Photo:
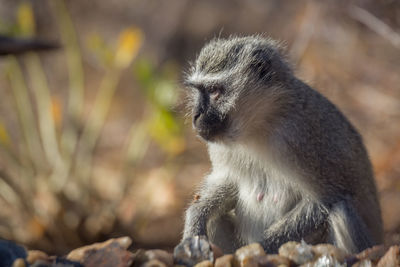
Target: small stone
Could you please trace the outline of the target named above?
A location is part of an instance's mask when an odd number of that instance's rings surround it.
[[[216,267],[231,267],[233,266],[233,262],[234,256],[232,254],[229,254],[222,256],[216,259],[215,266]]]
[[[148,256],[144,253],[146,253],[146,251],[142,249],[138,249],[133,255],[133,259],[134,265],[136,267],[136,266],[140,266],[149,260]]]
[[[12,267],[26,267],[26,265],[24,259],[20,258],[17,259],[13,262]]]
[[[174,255],[174,261],[176,264],[188,266],[193,266],[196,264],[205,260],[209,260],[210,262],[214,262],[214,255],[210,244],[205,236],[193,236],[195,237],[190,237],[183,240],[179,245],[175,247],[173,255]]]
[[[146,259],[151,260],[155,259],[158,260],[162,262],[166,265],[168,266],[172,266],[173,264],[173,256],[172,254],[165,251],[163,250],[156,249],[152,250],[149,250],[144,252],[144,255],[148,258]]]
[[[76,261],[72,261],[62,257],[56,257],[53,262],[49,264],[49,267],[84,267],[82,264]],[[94,266],[89,264],[86,265],[85,263],[85,267],[89,267]],[[38,267],[43,267],[43,265],[38,264]],[[112,265],[115,266],[121,266],[119,265]],[[101,266],[105,266],[107,265],[103,265]],[[34,267],[33,265],[32,267]]]
[[[129,247],[132,243],[132,239],[130,237],[124,236],[126,237],[121,237],[119,238],[113,239],[115,241],[112,241],[118,243],[121,248],[128,249]]]
[[[116,238],[110,239],[104,242],[98,243],[94,243],[94,244],[78,248],[73,250],[68,254],[66,258],[73,261],[81,261],[84,256],[90,251],[95,250],[100,250],[111,245],[115,247],[119,247],[119,248],[124,250],[128,248],[132,242],[132,240],[128,237],[123,237],[119,238]]]
[[[28,253],[27,257],[27,261],[29,264],[33,264],[35,262],[39,260],[47,261],[49,258],[49,256],[45,253],[41,251],[37,250],[29,250]]]
[[[56,266],[52,264],[54,263],[50,261],[46,261],[38,260],[36,261],[34,261],[36,262],[28,266],[31,267],[49,267]],[[58,264],[57,267],[59,266]],[[72,264],[71,266],[73,266]],[[68,267],[70,267],[69,265]]]
[[[155,259],[151,259],[153,260],[148,261],[141,265],[141,267],[167,267],[167,265],[163,262],[159,260]]]
[[[194,267],[212,267],[214,266],[213,263],[207,260],[205,261],[203,261],[195,265]]]
[[[67,260],[77,261],[86,267],[108,266],[123,267],[127,267],[131,265],[135,256],[130,252],[125,249],[131,244],[131,239],[127,237],[122,237],[124,238],[112,239],[105,242],[100,243],[96,243],[91,245],[79,248],[72,251],[67,255]]]
[[[257,257],[266,255],[264,250],[260,244],[258,243],[253,243],[251,244],[243,247],[236,250],[234,257],[234,265],[236,266],[245,267],[258,266],[257,259]]]
[[[318,257],[323,256],[329,256],[335,259],[339,262],[341,262],[341,263],[345,261],[345,258],[349,255],[343,250],[338,248],[331,244],[320,244],[312,247],[312,250],[316,256],[317,255]]]
[[[400,266],[400,247],[398,246],[393,246],[389,248],[389,249],[386,253],[379,261],[377,265],[377,267],[396,267]]]
[[[279,249],[279,255],[287,258],[299,265],[312,261],[314,258],[314,253],[311,246],[307,244],[303,241],[301,243],[292,241],[291,241],[282,245]]]
[[[14,242],[6,240],[1,240],[0,238],[0,263],[4,266],[12,266],[13,262],[20,258],[21,259],[25,259],[26,257],[26,252],[25,248],[19,245]]]
[[[369,260],[373,263],[376,264],[385,253],[385,251],[383,245],[377,245],[379,246],[374,246],[363,251],[356,255],[356,256],[360,261],[365,260]]]
[[[267,255],[259,257],[258,260],[258,266],[263,267],[284,267],[291,266],[293,265],[291,261],[288,259],[279,255],[273,254],[269,255]]]
[[[362,260],[352,265],[352,267],[371,267],[376,266],[370,261],[372,260],[367,259],[363,259],[365,260]]]
[[[348,265],[342,264],[337,260],[337,259],[330,255],[322,255],[320,256],[312,262],[309,262],[300,266],[301,267],[345,267]]]

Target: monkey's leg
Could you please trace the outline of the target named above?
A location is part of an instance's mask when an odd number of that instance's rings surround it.
[[[197,196],[186,212],[183,239],[192,236],[203,235],[207,235],[207,223],[211,218],[218,217],[233,209],[236,203],[237,195],[237,189],[233,184],[225,183],[221,184],[209,183],[206,182],[196,195]]]
[[[329,216],[330,232],[331,238],[330,242],[339,247],[343,248],[352,253],[357,253],[375,244],[370,237],[371,236],[365,224],[357,212],[350,200],[344,200],[335,204],[332,208],[331,212]]]
[[[328,218],[328,211],[326,207],[320,203],[305,200],[301,202],[281,219],[270,226],[264,233],[264,240],[262,244],[265,250],[269,253],[276,253],[279,247],[284,243],[288,241],[299,241],[314,231],[319,229],[324,226],[325,223]]]
[[[211,219],[207,226],[207,230],[210,242],[216,245],[222,249],[225,254],[233,253],[236,249],[240,247],[240,243],[236,229],[236,225],[235,218],[234,214],[228,213],[219,217]]]

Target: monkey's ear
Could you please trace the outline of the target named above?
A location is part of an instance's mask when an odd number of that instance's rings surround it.
[[[272,54],[271,52],[264,49],[257,49],[252,52],[252,57],[253,59],[251,65],[250,63],[250,68],[251,68],[253,72],[257,74],[259,79],[268,79],[272,66],[272,62],[271,60]]]

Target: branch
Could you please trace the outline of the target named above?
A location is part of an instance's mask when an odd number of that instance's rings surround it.
[[[349,15],[366,26],[376,33],[380,35],[384,38],[388,40],[393,46],[400,49],[400,34],[396,32],[389,26],[379,19],[372,14],[367,11],[366,10],[356,6],[351,6],[349,10]]]

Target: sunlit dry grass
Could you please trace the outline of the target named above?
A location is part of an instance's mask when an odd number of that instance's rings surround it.
[[[52,73],[45,73],[39,56],[31,52],[19,59],[9,55],[1,69],[5,72],[14,103],[8,112],[18,114],[18,128],[12,131],[8,129],[7,117],[1,119],[0,128],[1,158],[3,162],[0,171],[0,201],[3,208],[0,214],[4,219],[0,226],[1,237],[54,250],[62,251],[65,247],[96,240],[102,235],[107,235],[119,224],[130,224],[137,212],[128,206],[136,204],[132,197],[131,186],[135,168],[141,162],[152,139],[167,154],[175,154],[181,152],[184,145],[180,123],[171,111],[171,107],[176,103],[176,89],[166,76],[156,75],[150,63],[143,59],[135,66],[135,73],[147,95],[146,114],[132,125],[126,134],[125,144],[118,155],[117,166],[107,167],[95,160],[97,153],[96,148],[105,125],[122,74],[128,70],[135,59],[144,40],[144,36],[140,29],[132,27],[121,30],[118,41],[113,44],[106,43],[99,36],[97,40],[103,46],[93,48],[94,57],[102,64],[103,71],[95,97],[87,101],[85,97],[85,77],[81,54],[73,24],[62,0],[52,1],[53,12],[59,19],[60,31],[64,48],[58,53],[63,53],[67,64],[66,68],[69,79],[68,101],[58,101],[49,85],[46,76]],[[148,201],[148,205],[140,208],[142,213],[146,214],[150,208],[167,208],[173,197],[166,173],[162,179],[163,184],[152,179],[153,183],[140,185],[140,195]],[[35,30],[32,9],[28,3],[22,3],[17,11],[16,34],[27,37],[34,35]],[[17,132],[18,136],[14,138],[9,137]],[[51,247],[56,242],[57,247]],[[89,105],[89,112],[85,111]]]

